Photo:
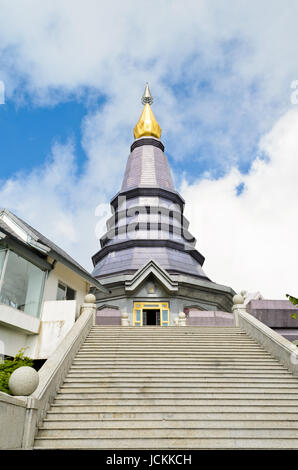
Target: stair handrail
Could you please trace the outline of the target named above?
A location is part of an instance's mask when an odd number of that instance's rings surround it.
[[[29,448],[33,447],[35,435],[39,424],[44,418],[47,412],[66,376],[77,352],[89,333],[91,328],[95,323],[96,303],[95,305],[96,298],[92,293],[85,296],[84,302],[81,306],[80,316],[76,321],[73,326],[50,357],[46,361],[38,372],[39,376],[39,384],[36,390],[27,399],[27,405],[22,447]]]
[[[298,376],[298,347],[269,327],[247,312],[244,295],[236,294],[233,298],[233,306],[232,310],[235,318],[235,325],[241,328],[250,337],[258,343],[268,352],[288,368],[288,370],[293,373],[293,375]]]

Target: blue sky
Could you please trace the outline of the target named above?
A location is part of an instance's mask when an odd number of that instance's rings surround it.
[[[178,189],[186,200],[192,231],[198,240],[198,249],[206,256],[205,269],[208,275],[217,282],[232,286],[236,290],[262,291],[266,296],[284,298],[285,290],[296,290],[297,224],[293,222],[292,212],[298,197],[294,175],[297,168],[297,107],[291,101],[291,83],[298,78],[296,55],[298,6],[292,1],[250,1],[189,0],[185,2],[165,0],[159,4],[159,10],[153,21],[148,21],[146,11],[139,10],[137,0],[106,2],[96,0],[76,1],[65,0],[42,3],[34,0],[9,2],[0,0],[1,19],[0,38],[0,78],[5,86],[5,104],[0,106],[1,205],[9,208],[59,244],[88,269],[92,268],[90,258],[99,246],[98,240],[110,210],[109,201],[119,189],[133,135],[133,128],[142,111],[141,98],[146,80],[154,97],[153,111],[162,129],[162,137]],[[272,272],[283,272],[282,282]],[[276,256],[277,247],[281,248],[281,256]]]
[[[7,98],[5,104],[0,107],[0,128],[1,154],[4,158],[1,170],[1,178],[9,178],[20,171],[28,173],[45,162],[50,158],[51,150],[55,143],[65,143],[70,140],[74,145],[78,173],[82,170],[86,158],[86,154],[82,146],[82,123],[86,115],[102,108],[105,102],[105,98],[95,96],[88,97],[88,88],[83,97],[69,97],[50,105],[46,103],[42,105],[32,102],[29,95],[19,95],[16,101],[13,96]],[[242,173],[248,172],[257,152],[257,144],[263,130],[249,122],[254,118],[248,113],[245,117],[245,126],[251,137],[250,142],[244,142],[241,133],[235,129],[231,129],[227,120],[220,122],[205,122],[190,124],[184,123],[189,135],[198,134],[198,124],[200,136],[185,149],[181,152],[176,153],[175,144],[167,134],[173,135],[173,129],[167,129],[167,122],[163,122],[163,141],[167,149],[167,154],[176,178],[176,185],[181,184],[181,174],[185,175],[190,183],[207,172],[211,173],[213,177],[223,176],[227,170],[226,161],[226,149],[221,147],[221,139],[212,142],[208,139],[216,133],[223,135],[233,132],[233,139],[229,141],[230,165],[235,162]],[[190,83],[179,82],[169,88],[181,104],[192,99]],[[206,79],[201,78],[196,91],[206,99],[206,93],[217,93],[212,87],[207,75]],[[237,113],[237,100],[234,95],[234,100],[227,105],[231,113]],[[133,105],[137,113],[142,109],[138,99]],[[127,138],[132,141],[132,130],[127,124]],[[123,152],[123,163],[127,152],[127,147]],[[198,104],[198,116],[200,115],[199,102]],[[183,139],[189,140],[186,134]],[[158,104],[156,113],[158,118]],[[142,90],[138,90],[141,96]],[[222,98],[227,100],[229,96]]]
[[[30,172],[35,167],[39,165],[50,155],[52,146],[55,141],[64,142],[70,138],[75,142],[77,157],[79,164],[83,161],[85,157],[81,144],[81,122],[86,112],[86,110],[82,104],[74,102],[63,103],[53,107],[32,107],[28,105],[17,106],[12,102],[8,101],[5,105],[0,108],[0,125],[1,153],[4,157],[1,167],[1,174],[2,178],[9,178],[19,171],[23,171]]]
[[[19,171],[30,172],[49,158],[53,145],[57,142],[64,143],[71,140],[75,146],[76,152],[76,159],[79,171],[84,163],[86,156],[81,144],[82,135],[81,126],[85,115],[95,109],[99,109],[105,102],[104,97],[92,95],[93,90],[85,90],[84,97],[69,97],[61,102],[41,106],[31,101],[30,95],[20,93],[17,99],[10,97],[6,98],[5,104],[0,106],[0,126],[1,156],[4,156],[1,168],[1,178],[9,178]],[[89,94],[93,97],[88,98]]]
[[[30,102],[22,105],[16,105],[12,100],[8,100],[0,109],[0,134],[2,162],[1,169],[1,178],[9,178],[18,172],[30,172],[49,158],[53,144],[57,142],[62,144],[71,139],[75,147],[76,159],[78,166],[78,173],[82,168],[87,157],[81,144],[82,135],[81,126],[84,118],[88,112],[88,108],[83,103],[72,100],[52,106],[30,106]],[[203,140],[195,149],[191,148],[183,158],[179,154],[175,160],[175,150],[166,135],[163,139],[164,144],[171,149],[171,153],[167,152],[173,170],[178,174],[184,172],[191,181],[207,171],[211,171],[217,176],[224,173],[224,169],[211,157],[210,152],[217,150],[224,160],[224,156],[216,146],[211,149]],[[254,156],[256,149],[253,144],[246,150],[245,158],[237,163],[242,172],[247,171]],[[125,160],[127,148],[123,150],[123,160]],[[97,100],[98,107],[103,104],[103,100]],[[135,108],[139,110],[140,104],[135,102]],[[168,132],[164,123],[164,135]],[[128,135],[133,142],[130,129]],[[234,142],[235,146],[237,151],[237,142]],[[260,137],[256,135],[254,141]],[[208,159],[204,158],[208,153]],[[213,132],[212,127],[209,132]],[[221,131],[225,131],[224,127]]]

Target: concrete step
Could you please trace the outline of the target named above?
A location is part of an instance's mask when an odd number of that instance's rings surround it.
[[[45,419],[40,429],[46,430],[49,429],[99,429],[136,429],[140,430],[147,429],[184,429],[182,428],[191,429],[264,429],[262,430],[271,429],[289,429],[298,431],[298,420],[294,421],[262,420],[238,420],[240,419],[228,420],[228,419],[219,421],[215,420],[202,420],[199,422],[195,419],[176,420],[174,419],[168,420],[160,419],[134,420],[136,419],[124,420],[115,419],[111,420],[97,420],[91,419],[87,420],[77,419],[55,419]]]
[[[230,327],[166,327],[124,328],[94,326],[79,351],[39,430],[34,448],[78,449],[173,449],[298,448],[298,378],[291,375],[286,368],[238,328]]]
[[[165,437],[157,439],[151,438],[138,438],[132,439],[112,438],[95,438],[93,439],[81,437],[75,438],[53,438],[36,438],[36,450],[44,448],[53,449],[110,449],[112,450],[119,449],[190,449],[280,449],[289,448],[294,449],[298,449],[298,439],[292,438],[286,442],[284,438],[244,438],[216,438],[212,437],[208,438],[169,438]]]
[[[182,328],[174,328],[170,327],[162,328],[159,327],[155,329],[145,328],[137,328],[137,332],[135,327],[122,328],[122,327],[117,328],[109,330],[97,329],[92,328],[89,333],[89,335],[116,335],[120,336],[125,335],[144,336],[153,336],[166,335],[171,336],[178,335],[182,336],[186,334],[191,335],[211,335],[216,336],[220,335],[231,336],[239,335],[246,336],[245,332],[239,328],[219,328],[215,327],[215,329],[195,327],[187,327]]]
[[[117,411],[117,413],[106,411],[96,412],[83,409],[80,411],[62,411],[60,406],[57,411],[50,410],[47,415],[47,420],[71,420],[78,421],[93,420],[102,422],[108,420],[109,422],[120,421],[126,421],[135,422],[144,420],[148,421],[153,420],[165,421],[174,420],[182,422],[186,420],[190,421],[193,420],[197,422],[206,421],[218,422],[231,421],[238,421],[245,422],[246,420],[256,422],[268,422],[273,421],[280,424],[295,423],[298,421],[298,411],[279,411],[273,412],[272,410],[266,411],[246,411],[246,412],[230,410],[231,411],[208,411],[198,412],[190,410],[180,412],[175,409],[170,412],[154,411],[140,411],[135,408],[134,411]],[[58,409],[54,407],[54,410]]]
[[[151,399],[150,404],[143,404],[139,403],[137,406],[133,403],[125,404],[122,400],[114,404],[105,403],[105,404],[98,404],[98,400],[92,402],[88,401],[88,404],[77,401],[73,404],[68,404],[61,400],[52,404],[51,410],[59,413],[64,411],[71,412],[85,412],[89,411],[99,413],[105,413],[110,412],[114,414],[122,413],[148,412],[161,412],[174,413],[172,412],[189,413],[215,412],[220,413],[229,412],[254,413],[255,415],[266,412],[283,414],[287,412],[292,413],[297,413],[297,406],[295,403],[289,404],[284,403],[268,402],[264,405],[257,400],[257,403],[239,401],[234,399],[225,404],[217,400],[213,400],[213,404],[208,403],[200,404],[187,402],[182,404],[180,401],[179,406],[171,400],[164,405],[160,399],[154,403]]]
[[[150,372],[141,370],[138,374],[130,370],[126,372],[122,370],[116,371],[113,369],[105,369],[104,371],[98,368],[86,372],[84,368],[75,368],[74,370],[70,370],[67,377],[70,379],[77,378],[104,379],[102,380],[113,379],[133,379],[137,381],[145,378],[152,381],[162,379],[169,380],[174,378],[180,381],[192,378],[208,382],[209,380],[216,381],[218,376],[218,381],[228,379],[236,379],[249,381],[267,381],[282,382],[287,381],[297,383],[298,379],[290,374],[285,368],[280,371],[264,371],[257,371],[253,370],[246,372],[247,371],[225,372],[216,370],[215,372],[204,371],[202,372],[196,372],[180,370],[169,372],[162,372],[153,370]]]
[[[227,346],[229,343],[233,346],[238,346],[242,344],[249,347],[260,347],[260,345],[252,339],[248,337],[214,337],[195,337],[191,336],[177,337],[175,338],[171,337],[165,338],[167,337],[135,337],[133,343],[130,342],[131,338],[127,338],[120,336],[112,338],[103,335],[102,337],[87,337],[83,345],[85,346],[94,345],[101,346],[99,345],[105,344],[112,347],[113,345],[113,341],[117,340],[117,343],[113,346],[120,346],[123,344],[128,344],[133,347],[135,345],[139,347],[141,343],[148,344],[158,344],[162,346],[163,342],[164,342],[172,346],[175,344],[183,346],[188,343],[194,347],[206,344],[214,347],[218,346]]]
[[[145,375],[142,377],[136,377],[133,375],[127,376],[123,374],[119,376],[111,375],[97,375],[93,376],[76,374],[69,374],[63,383],[71,385],[77,383],[81,386],[91,384],[106,384],[110,383],[116,385],[121,384],[124,386],[136,386],[148,384],[154,386],[178,386],[192,384],[195,386],[207,387],[211,385],[218,384],[224,386],[242,386],[279,387],[293,388],[298,387],[298,380],[293,377],[287,379],[279,378],[264,378],[257,376],[252,381],[252,377],[229,377],[192,377],[191,375],[184,377],[178,376],[163,377],[162,375],[158,376],[151,376]]]
[[[206,326],[191,326],[187,325],[183,328],[179,328],[172,326],[161,327],[159,326],[146,326],[142,328],[137,328],[133,326],[129,326],[124,328],[120,325],[116,326],[116,325],[110,328],[98,325],[96,325],[91,328],[90,333],[99,333],[104,332],[109,333],[115,333],[117,332],[121,334],[133,333],[134,335],[143,334],[162,334],[166,333],[173,334],[197,333],[206,334],[212,333],[213,334],[230,334],[243,333],[243,330],[239,327],[222,327],[214,326],[216,327]]]
[[[258,349],[251,349],[239,347],[240,348],[221,348],[221,350],[208,348],[208,352],[206,352],[206,348],[186,348],[180,349],[176,347],[174,348],[163,347],[149,348],[143,346],[139,348],[104,348],[106,347],[98,348],[82,349],[78,352],[78,356],[90,356],[113,355],[117,354],[120,355],[125,355],[135,356],[140,354],[149,355],[154,355],[154,356],[166,354],[170,355],[185,356],[193,355],[200,356],[215,356],[220,357],[223,355],[233,356],[237,355],[242,356],[257,356],[267,358],[274,358],[269,353],[265,353]]]
[[[124,363],[116,361],[102,362],[94,362],[96,363],[85,361],[87,362],[77,362],[72,364],[71,371],[86,370],[91,370],[95,371],[102,370],[110,370],[114,367],[115,372],[124,370],[128,371],[143,372],[146,370],[146,372],[168,372],[171,370],[177,370],[178,367],[182,371],[190,371],[190,370],[198,372],[203,371],[212,372],[217,371],[229,371],[233,372],[240,371],[254,371],[257,369],[259,373],[263,371],[274,372],[274,371],[279,372],[285,370],[283,366],[276,364],[257,364],[224,363],[219,361],[208,364],[194,363],[187,363],[183,362],[175,363],[174,362],[157,364],[155,363],[153,369],[153,364],[147,363],[136,363],[132,361],[131,364]]]
[[[222,349],[233,348],[237,349],[241,348],[256,349],[262,351],[256,343],[239,341],[235,342],[228,338],[225,342],[220,342],[215,339],[208,341],[192,340],[186,339],[183,341],[174,340],[169,342],[165,339],[161,339],[158,341],[149,341],[141,340],[137,341],[132,338],[125,341],[114,338],[113,340],[109,341],[100,340],[86,341],[83,347],[94,348],[113,348],[113,342],[114,344],[114,349],[117,342],[117,348],[122,349],[128,348],[136,349],[147,348],[153,349],[156,347],[161,349],[165,348],[176,349],[174,348],[189,349],[196,349],[210,348],[219,351]]]
[[[259,438],[276,438],[280,439],[289,438],[296,438],[298,443],[298,436],[297,429],[292,429],[288,428],[284,429],[255,429],[237,429],[233,428],[229,429],[223,428],[199,428],[155,428],[149,429],[145,428],[141,429],[122,429],[124,428],[112,429],[97,428],[91,429],[77,429],[73,428],[67,429],[48,429],[40,428],[38,438],[49,437],[53,437],[72,438],[76,437],[91,438],[107,438],[111,439],[116,438],[139,438],[140,436],[143,438],[176,438],[180,439],[201,438]]]
[[[160,386],[148,386],[148,384],[142,384],[139,386],[125,386],[121,384],[117,387],[113,385],[99,385],[95,386],[85,386],[74,385],[68,386],[64,385],[60,389],[60,394],[81,393],[87,393],[91,394],[95,393],[110,394],[118,393],[118,394],[159,393],[165,394],[170,393],[184,394],[189,393],[199,395],[209,393],[209,394],[218,393],[238,394],[248,393],[272,395],[281,394],[286,394],[298,396],[298,387],[290,388],[272,387],[253,387],[252,385],[247,387],[243,386],[220,386],[216,384],[212,386],[201,387],[187,386],[176,386],[175,383],[172,387]]]
[[[123,362],[127,362],[131,363],[133,361],[138,363],[152,361],[166,365],[174,361],[177,363],[187,363],[213,362],[217,361],[220,362],[246,363],[250,365],[262,363],[266,364],[270,364],[281,367],[282,365],[278,360],[270,356],[252,355],[237,355],[239,354],[229,355],[225,354],[203,355],[191,354],[187,355],[174,353],[170,354],[165,351],[164,353],[153,354],[133,353],[124,355],[120,352],[115,352],[115,354],[93,354],[88,356],[79,354],[74,360],[74,362],[89,363],[93,364],[105,362],[114,362],[115,360]]]
[[[102,398],[98,393],[98,397],[93,394],[84,394],[85,396],[68,397],[62,394],[58,394],[55,399],[54,404],[70,405],[74,406],[77,404],[86,405],[90,405],[90,398],[95,406],[115,405],[117,406],[121,400],[121,406],[140,406],[145,405],[149,406],[153,405],[168,406],[181,406],[185,405],[194,406],[222,406],[235,404],[235,399],[237,399],[237,404],[245,406],[245,405],[284,406],[297,406],[297,398],[293,397],[285,397],[281,396],[277,397],[257,397],[254,393],[252,396],[244,395],[238,395],[236,396],[231,394],[228,396],[221,394],[216,394],[212,397],[207,395],[203,398],[200,394],[200,398],[191,396],[189,393],[186,397],[168,396],[163,397],[159,396],[147,396],[147,398],[143,398],[142,395],[136,394],[136,397],[129,396],[125,397],[121,394],[112,398]]]
[[[182,341],[175,340],[169,341],[165,339],[161,339],[158,341],[140,340],[140,342],[128,340],[124,342],[115,337],[113,346],[113,340],[109,341],[101,340],[95,341],[87,340],[80,348],[87,349],[95,348],[100,349],[106,348],[109,349],[123,349],[127,348],[134,349],[140,349],[144,347],[150,349],[154,349],[156,347],[160,349],[167,347],[174,350],[176,347],[184,350],[189,349],[202,349],[207,346],[216,351],[221,351],[221,349],[236,348],[234,349],[244,348],[258,350],[266,353],[258,344],[250,342],[237,341],[228,340],[219,342],[215,339],[208,341],[192,340],[186,339]],[[117,341],[117,345],[115,345],[115,341]]]
[[[160,328],[155,330],[143,329],[143,328],[138,331],[136,331],[134,327],[130,329],[115,330],[105,331],[96,331],[92,330],[88,336],[111,337],[119,336],[124,337],[132,336],[137,338],[142,337],[148,338],[151,337],[182,337],[186,336],[197,337],[197,336],[204,337],[246,337],[247,339],[246,333],[240,330],[236,330],[232,329],[224,331],[225,330],[204,330],[200,329],[194,330],[193,328],[187,329],[189,328],[178,329]]]
[[[97,335],[90,335],[86,338],[86,342],[93,341],[100,342],[104,342],[111,343],[114,339],[119,340],[119,342],[129,342],[133,338],[134,341],[138,342],[142,341],[147,342],[158,342],[165,341],[169,343],[179,342],[184,343],[189,342],[194,343],[195,341],[198,343],[204,342],[215,345],[217,342],[222,343],[227,343],[228,340],[236,344],[242,343],[245,344],[258,344],[255,340],[244,335],[239,334],[231,335],[212,335],[192,334],[174,335],[176,334],[166,335],[142,335],[140,334],[136,335],[132,333],[128,334],[111,335],[107,334]]]
[[[165,341],[161,341],[160,343],[147,343],[141,342],[138,344],[134,343],[133,347],[131,343],[120,344],[116,347],[109,344],[99,343],[96,344],[92,343],[86,345],[89,346],[80,348],[79,352],[113,352],[117,351],[130,352],[154,352],[159,351],[164,352],[164,351],[180,353],[181,352],[193,352],[206,353],[210,352],[210,354],[215,353],[219,354],[222,352],[241,352],[245,353],[248,352],[264,354],[265,356],[269,354],[267,351],[264,351],[260,348],[254,346],[256,345],[230,344],[230,343],[219,345],[216,348],[213,343],[209,345],[207,344],[190,344],[189,342],[177,343],[170,344]]]
[[[103,343],[112,344],[116,340],[121,344],[129,344],[132,338],[135,344],[143,342],[144,344],[153,343],[152,344],[165,342],[174,345],[175,343],[182,344],[209,344],[214,346],[218,343],[219,345],[224,344],[228,344],[229,340],[233,344],[242,344],[255,345],[259,344],[252,339],[238,335],[230,336],[225,335],[219,336],[186,335],[180,336],[171,335],[171,336],[166,335],[162,336],[147,336],[123,335],[119,336],[103,335],[95,335],[86,337],[86,345],[90,342]]]
[[[168,341],[165,339],[161,339],[158,341],[149,341],[142,340],[138,341],[131,338],[126,341],[118,340],[118,338],[115,338],[108,342],[103,340],[94,341],[96,340],[86,342],[85,345],[91,348],[97,347],[102,348],[106,347],[111,349],[116,342],[118,348],[123,349],[132,347],[133,342],[133,349],[148,348],[154,349],[156,347],[161,348],[165,348],[165,347],[173,349],[178,348],[184,349],[203,348],[212,348],[218,351],[224,348],[233,347],[237,349],[243,347],[258,349],[257,344],[251,342],[243,343],[243,341],[234,342],[230,339],[228,339],[224,342],[219,342],[215,339],[209,342],[205,341],[193,340],[186,339],[183,341],[174,340],[172,341]]]
[[[206,351],[206,346],[215,351],[228,350],[246,350],[261,351],[265,354],[268,354],[261,347],[255,344],[240,342],[242,343],[227,342],[217,343],[215,344],[211,342],[209,343],[199,341],[193,342],[190,346],[188,340],[186,346],[185,342],[172,344],[167,341],[160,342],[159,344],[155,343],[151,345],[150,344],[146,345],[146,350],[151,351],[155,351],[156,348],[162,350],[166,348],[174,351],[178,349],[182,351],[188,351],[189,349],[201,351]],[[87,341],[81,346],[80,350],[91,350],[95,349],[107,351],[118,349],[126,350],[127,348],[131,350],[137,350],[144,349],[144,345],[143,341],[138,344],[122,344],[102,343],[101,341],[95,342]]]
[[[96,400],[98,399],[103,400],[107,399],[136,400],[140,399],[165,400],[169,399],[184,400],[203,400],[216,398],[225,400],[238,398],[236,400],[253,399],[262,399],[266,400],[270,399],[275,400],[298,400],[298,395],[297,390],[291,393],[277,390],[276,392],[268,391],[257,391],[244,389],[244,391],[232,391],[228,390],[224,391],[218,391],[214,389],[203,392],[191,391],[188,390],[184,391],[169,389],[171,390],[161,392],[148,390],[144,388],[140,390],[131,391],[129,390],[125,391],[100,390],[99,388],[91,390],[81,388],[80,391],[74,391],[71,389],[60,389],[55,400],[72,400],[76,399],[81,400],[90,398]]]
[[[105,390],[101,391],[97,389],[93,391],[81,389],[77,392],[70,390],[60,390],[57,395],[56,400],[85,400],[89,399],[96,400],[114,400],[119,399],[124,400],[160,400],[169,400],[173,399],[177,400],[195,400],[218,399],[226,400],[230,399],[245,400],[243,399],[251,400],[262,399],[266,400],[270,399],[275,400],[289,400],[298,401],[298,395],[297,391],[291,392],[272,392],[271,390],[267,392],[263,391],[248,390],[238,391],[218,391],[215,389],[203,392],[191,391],[182,391],[176,390],[160,392],[156,391],[148,391],[145,387],[144,389],[133,391],[115,391]]]
[[[81,351],[77,354],[76,359],[95,359],[103,357],[106,359],[116,357],[126,359],[153,359],[174,358],[188,360],[191,358],[204,360],[209,359],[214,359],[218,358],[223,359],[227,359],[235,361],[235,355],[237,355],[237,360],[258,360],[279,362],[271,357],[270,354],[265,354],[261,352],[243,351],[211,351],[207,353],[203,351],[193,351],[191,348],[188,352],[170,351],[167,348],[162,351],[147,351],[143,350],[137,351],[121,351],[117,350],[113,351]]]
[[[135,327],[131,327],[133,328],[127,329],[127,328],[120,330],[101,331],[91,330],[89,336],[101,336],[112,337],[118,336],[125,337],[129,336],[138,337],[179,337],[190,336],[213,337],[245,337],[246,333],[240,330],[235,329],[225,330],[217,329],[219,330],[203,330],[199,328],[195,330],[192,328],[174,329],[176,328],[160,328],[155,330],[151,329],[143,328],[135,332]]]
[[[241,359],[232,359],[220,357],[202,359],[190,358],[189,359],[183,358],[181,359],[177,358],[165,357],[164,360],[158,356],[156,358],[130,357],[125,358],[121,356],[113,358],[106,358],[104,357],[96,359],[90,359],[90,360],[78,358],[73,361],[73,365],[101,366],[102,365],[113,364],[129,366],[141,366],[152,365],[153,362],[156,366],[160,365],[164,367],[168,367],[168,365],[176,366],[191,366],[191,365],[205,367],[210,365],[219,367],[222,365],[228,367],[234,366],[251,367],[262,366],[267,367],[282,368],[279,362],[270,360],[272,359],[251,359],[249,360],[245,358]]]
[[[241,361],[246,361],[250,362],[257,361],[271,362],[280,363],[270,355],[265,355],[258,353],[239,353],[235,354],[226,352],[205,354],[196,352],[189,351],[189,353],[170,352],[165,349],[163,353],[159,351],[154,353],[143,351],[137,353],[128,351],[129,352],[115,351],[114,353],[110,352],[106,352],[78,353],[75,360],[82,360],[93,361],[105,359],[115,359],[115,358],[123,360],[148,360],[150,359],[159,361],[175,360],[182,361],[197,360],[230,360],[234,362]]]
[[[240,327],[220,326],[188,326],[188,325],[182,328],[170,325],[172,326],[161,327],[156,325],[149,325],[145,327],[144,328],[144,329],[149,330],[160,330],[164,328],[167,329],[174,329],[172,330],[178,329],[178,330],[182,329],[186,329],[197,330],[195,329],[204,330],[230,330],[228,329],[236,330],[240,330]],[[128,330],[134,330],[135,328],[136,327],[128,326],[124,328],[122,326],[118,325],[93,325],[91,329],[94,330],[118,330],[122,331],[123,329]],[[138,327],[138,331],[140,330]]]
[[[226,331],[222,330],[204,331],[199,329],[195,330],[186,328],[177,330],[173,329],[169,330],[167,327],[166,329],[152,330],[142,329],[137,331],[133,328],[128,330],[108,331],[96,331],[92,330],[86,338],[93,337],[99,337],[103,338],[118,337],[124,338],[133,336],[135,338],[158,338],[162,337],[173,338],[194,337],[211,338],[209,337],[224,338],[228,337],[235,338],[243,338],[246,340],[251,340],[251,338],[247,336],[245,332],[240,330],[232,330]]]
[[[144,438],[144,437],[132,439],[113,438],[96,438],[92,439],[87,437],[67,438],[54,437],[48,438],[41,438],[37,437],[35,447],[36,450],[45,448],[50,449],[110,449],[115,451],[115,449],[181,449],[229,449],[283,449],[285,448],[298,449],[298,439],[293,438],[286,441],[284,438],[240,438],[216,438],[212,437],[208,438],[170,438],[164,437],[156,439],[152,438]]]

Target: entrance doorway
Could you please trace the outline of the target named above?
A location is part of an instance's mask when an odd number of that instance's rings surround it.
[[[143,326],[153,326],[160,325],[160,310],[143,310]]]
[[[169,306],[167,302],[163,303],[158,303],[140,302],[142,303],[134,302],[133,319],[133,326],[169,326]]]

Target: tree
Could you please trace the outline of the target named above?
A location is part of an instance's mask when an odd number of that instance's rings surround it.
[[[288,294],[286,294],[286,298],[287,296],[288,298],[291,303],[293,303],[293,305],[297,306],[298,309],[298,298],[296,298],[292,296],[291,296]]]

